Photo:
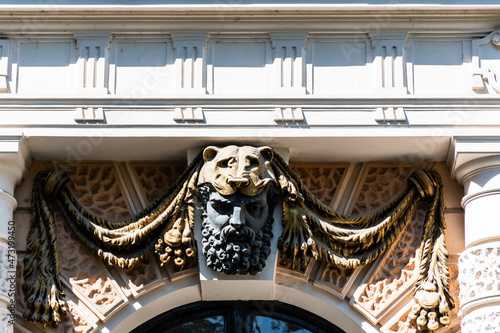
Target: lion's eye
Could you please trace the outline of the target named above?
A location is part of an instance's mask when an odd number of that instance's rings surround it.
[[[258,167],[259,167],[260,163],[259,159],[258,159],[254,157],[250,156],[247,158],[248,164],[248,169],[252,169]]]
[[[227,168],[233,165],[234,163],[234,158],[227,158],[222,160],[221,160],[217,162],[218,167],[223,168]]]

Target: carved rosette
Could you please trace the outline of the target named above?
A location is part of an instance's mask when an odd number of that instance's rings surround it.
[[[460,271],[460,300],[463,305],[475,300],[487,297],[496,296],[500,296],[500,242],[495,242],[476,246],[466,250],[461,254],[459,263]]]

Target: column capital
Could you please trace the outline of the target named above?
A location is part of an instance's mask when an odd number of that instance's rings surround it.
[[[447,163],[450,168],[451,176],[456,179],[459,183],[464,184],[471,177],[479,173],[495,169],[500,170],[500,137],[453,137],[448,154]]]
[[[29,152],[25,138],[22,136],[12,136],[4,137],[0,136],[0,172],[10,176],[13,186],[21,180],[24,172],[30,161]]]

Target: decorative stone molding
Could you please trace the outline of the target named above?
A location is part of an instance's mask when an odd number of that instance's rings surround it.
[[[490,297],[500,297],[500,283],[499,279],[500,273],[500,242],[496,242],[475,246],[466,250],[461,254],[459,263],[460,271],[460,298],[463,309],[467,308],[468,304],[478,299]]]
[[[104,122],[104,112],[102,107],[77,107],[75,113],[74,120],[77,122]]]
[[[483,93],[496,94],[500,93],[500,80],[496,78],[500,73],[500,61],[498,60],[500,53],[500,29],[492,32],[487,36],[481,39],[472,40],[472,50],[473,76],[472,89],[478,93]]]
[[[498,307],[487,311],[475,312],[471,314],[464,317],[461,324],[461,333],[475,333],[479,332],[484,333],[497,333],[500,327],[500,310]]]
[[[30,161],[28,148],[25,139],[22,137],[6,137],[0,136],[0,173],[9,179],[0,181],[0,187],[6,192],[12,194],[14,193],[14,187],[21,179],[24,173],[26,167]]]
[[[74,293],[69,289],[65,289],[65,292],[68,297],[67,303],[68,309],[67,316],[59,323],[57,327],[48,327],[44,328],[44,332],[57,333],[75,332],[80,333],[92,333],[98,330],[98,317],[90,311]],[[26,304],[22,287],[24,280],[24,264],[22,259],[19,259],[17,266],[17,276],[18,278],[16,286],[16,310],[18,318],[14,326],[24,332],[38,332],[39,328],[21,318],[20,314],[24,312],[26,308]]]
[[[59,248],[58,252],[60,263],[60,274],[62,278],[62,282],[96,315],[102,320],[128,303],[128,301],[117,282],[110,273],[107,267],[99,260],[92,255],[80,242],[76,242],[71,230],[65,224],[61,216],[56,216],[57,243]]]
[[[10,333],[14,332],[14,325],[9,324],[9,318],[10,320],[9,313],[9,312],[3,309],[0,309],[0,330],[4,333]]]
[[[151,255],[147,260],[147,261],[138,263],[137,266],[132,269],[117,269],[120,274],[120,276],[125,282],[133,297],[137,298],[144,293],[148,292],[164,284],[164,279],[158,266],[155,260]]]
[[[173,119],[177,122],[203,122],[205,119],[203,109],[200,107],[176,107],[174,110],[174,114]]]
[[[362,268],[353,269],[345,268],[334,265],[329,264],[325,262],[320,268],[314,282],[314,285],[325,290],[342,299],[346,297],[347,293],[352,286],[355,280],[358,276]]]
[[[8,66],[9,44],[9,40],[7,39],[0,39],[0,93],[7,93],[9,92],[8,81]]]
[[[313,272],[317,265],[317,261],[312,257],[309,261],[303,263],[298,267],[292,267],[292,263],[288,261],[278,261],[277,266],[276,273],[285,275],[285,276],[298,278],[304,281],[308,281],[311,277],[312,272]],[[278,256],[280,255],[278,251]]]
[[[462,200],[462,205],[465,211],[465,246],[469,248],[476,245],[489,242],[500,241],[500,225],[494,221],[495,217],[500,213],[500,208],[497,203],[500,198],[500,179],[497,177],[500,172],[500,149],[498,138],[456,138],[450,151],[448,159],[448,163],[451,167],[452,175],[457,178],[458,182],[464,185],[464,190],[465,194]]]
[[[176,74],[176,88],[179,93],[184,93],[205,94],[206,92],[204,77],[204,58],[206,51],[208,33],[171,33],[172,45],[175,51],[175,63],[174,63]]]
[[[270,34],[273,48],[275,49],[274,68],[274,78],[276,82],[273,91],[277,93],[283,93],[306,94],[306,89],[304,85],[305,64],[305,53],[306,39],[309,33],[279,33],[275,32]]]
[[[242,33],[211,33],[208,38],[206,64],[207,90],[209,94],[217,95],[264,94],[269,94],[271,90],[273,79],[273,75],[272,66],[274,57],[269,33],[254,33],[250,34]]]
[[[399,123],[406,122],[407,118],[406,119],[406,114],[403,107],[380,107],[376,109],[375,117],[375,121],[380,122],[378,123],[385,122],[397,122]]]
[[[450,146],[447,159],[447,163],[451,170],[451,174],[452,178],[456,178],[459,183],[464,184],[467,179],[476,174],[481,170],[484,172],[489,168],[494,167],[500,167],[500,159],[496,157],[500,156],[500,137],[485,137],[477,136],[475,137],[454,137]]]
[[[370,37],[372,41],[372,46],[374,49],[375,56],[373,61],[374,69],[375,87],[383,91],[390,91],[394,93],[406,94],[407,92],[405,79],[406,77],[406,70],[405,61],[403,56],[407,35],[406,33],[396,34],[370,33]]]
[[[157,95],[163,95],[170,91],[175,92],[173,79],[174,75],[174,69],[172,65],[174,62],[174,54],[170,34],[163,32],[161,33],[116,33],[112,35],[110,45],[108,90],[110,94],[115,94],[135,98],[142,98],[146,96]]]
[[[450,311],[451,324],[446,327],[441,328],[436,332],[441,333],[445,333],[459,332],[460,328],[460,322],[462,318],[462,314],[459,308],[459,293],[458,268],[458,264],[449,264],[450,274],[450,290],[456,305],[455,309]],[[414,302],[410,301],[407,305],[403,307],[400,311],[391,318],[383,323],[380,332],[385,333],[418,333],[417,329],[412,324],[408,316],[411,312]],[[407,295],[403,296],[406,298],[411,295]]]
[[[106,80],[106,55],[108,54],[107,49],[109,51],[111,34],[109,33],[82,33],[76,32],[74,34],[76,41],[76,47],[78,50],[78,58],[77,62],[78,68],[78,81],[77,85],[84,93],[89,94],[93,92],[102,93],[107,93]]]
[[[276,109],[275,107],[274,117],[274,121],[277,123],[299,123],[304,122],[304,117],[303,113],[302,108],[298,107],[277,107]]]

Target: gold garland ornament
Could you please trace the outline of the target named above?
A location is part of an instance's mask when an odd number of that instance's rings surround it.
[[[131,268],[154,250],[162,263],[171,263],[179,271],[197,265],[196,244],[193,236],[196,189],[199,184],[210,183],[222,195],[230,195],[238,191],[247,196],[258,195],[269,182],[274,182],[281,190],[283,205],[283,232],[277,244],[282,259],[291,263],[292,268],[300,267],[314,257],[345,268],[352,268],[372,262],[391,246],[412,215],[418,202],[423,201],[428,204],[422,240],[419,277],[415,288],[413,308],[408,317],[420,328],[434,332],[442,325],[446,326],[450,324],[449,312],[454,306],[449,287],[448,255],[445,244],[444,202],[440,177],[435,171],[416,170],[409,179],[407,189],[399,198],[374,214],[353,218],[337,213],[319,201],[306,187],[298,175],[270,147],[228,146],[223,148],[207,147],[189,166],[180,178],[159,198],[136,216],[126,221],[111,221],[95,216],[84,209],[72,195],[67,185],[68,178],[64,171],[42,172],[35,179],[33,191],[33,209],[31,227],[28,237],[23,289],[27,306],[24,316],[27,320],[55,326],[67,312],[62,287],[58,277],[59,266],[57,252],[54,217],[52,207],[60,210],[68,224],[82,243],[108,264],[124,268]]]

